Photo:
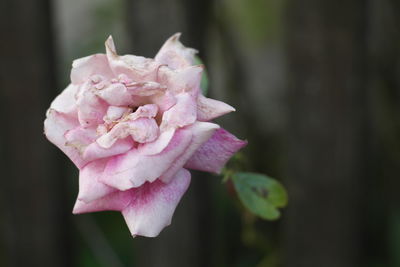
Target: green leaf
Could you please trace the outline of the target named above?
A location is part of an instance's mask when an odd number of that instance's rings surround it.
[[[277,209],[287,205],[287,194],[285,188],[277,181],[265,175],[254,173],[240,172],[232,175],[232,181],[241,201],[250,211],[264,219],[269,220],[274,220],[279,218],[281,212]]]
[[[208,88],[209,84],[208,79],[208,75],[206,69],[204,68],[201,81],[201,87],[203,95],[206,96],[208,92]],[[204,65],[203,61],[197,56],[195,56],[195,64],[198,65]]]

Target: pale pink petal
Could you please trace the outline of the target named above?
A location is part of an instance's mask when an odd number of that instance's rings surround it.
[[[156,82],[135,82],[128,84],[126,84],[128,90],[130,94],[137,96],[148,96],[163,92],[166,90],[166,87]]]
[[[190,184],[190,174],[186,169],[181,169],[171,183],[165,184],[158,180],[153,183],[147,183],[136,189],[132,189],[132,199],[130,203],[122,212],[123,215],[130,231],[133,236],[140,235],[138,236],[154,237],[158,235],[160,231],[171,223],[172,217],[177,205]]]
[[[85,148],[83,153],[82,155],[83,159],[84,159],[89,162],[97,159],[109,157],[125,153],[133,148],[134,144],[133,140],[130,138],[126,138],[124,139],[120,139],[115,142],[110,148],[106,149],[98,145],[97,142],[94,142],[89,145]]]
[[[107,79],[111,79],[113,75],[108,63],[107,56],[104,54],[94,54],[96,55],[89,56],[75,60],[72,65],[71,76],[71,82],[74,84],[80,84],[85,82],[93,75],[100,75]]]
[[[186,168],[216,173],[219,173],[230,157],[247,144],[247,141],[240,140],[233,135],[227,131],[221,128],[222,129],[217,130],[211,138],[197,150],[195,154],[191,157],[185,165]]]
[[[209,140],[214,133],[219,127],[217,124],[206,122],[197,122],[187,128],[194,134],[190,144],[180,156],[174,160],[167,171],[163,173],[159,179],[166,183],[170,182],[175,175],[177,171],[183,167],[188,160],[189,160],[199,147]]]
[[[115,106],[127,106],[131,104],[132,102],[131,96],[126,87],[121,83],[114,83],[100,90],[98,90],[94,93],[109,104]]]
[[[190,130],[184,129],[178,129],[175,133],[168,145],[161,153],[153,155],[144,155],[142,152],[143,148],[133,149],[125,154],[118,156],[112,158],[108,163],[101,181],[106,184],[120,190],[126,190],[135,187],[139,187],[147,181],[152,182],[162,175],[165,171],[169,169],[171,165],[188,147],[192,138],[192,134]]]
[[[78,90],[78,86],[71,84],[69,85],[68,85],[66,89],[65,89],[55,98],[51,104],[50,108],[62,113],[67,114],[71,116],[75,116],[75,118],[77,114],[76,111],[76,100],[75,96]]]
[[[174,105],[175,105],[177,101],[173,94],[168,91],[165,91],[165,92],[152,95],[148,97],[148,102],[156,104],[158,107],[160,112],[162,113],[168,110]]]
[[[169,89],[167,90],[174,93],[174,94],[178,94],[184,92],[189,92],[196,98],[200,91],[200,84],[202,75],[204,68],[202,65],[194,65],[196,66],[191,66],[181,69],[176,70],[172,70],[165,66],[160,67],[158,74],[158,81]]]
[[[65,138],[67,142],[67,144],[71,144],[75,143],[84,146],[91,144],[96,138],[96,129],[94,128],[84,128],[80,126],[69,130],[65,133]]]
[[[117,190],[104,184],[99,181],[99,177],[100,178],[104,170],[107,160],[106,158],[101,160],[97,160],[89,163],[82,168],[79,174],[79,189],[78,200],[87,203],[103,197]]]
[[[143,81],[154,81],[156,78],[158,69],[160,64],[152,59],[131,55],[119,56],[116,51],[114,43],[112,37],[110,36],[105,43],[108,61],[113,72],[117,75],[121,74],[125,74],[129,79]]]
[[[130,130],[129,132],[133,140],[139,143],[145,143],[152,142],[156,140],[159,134],[159,129],[157,123],[154,119],[142,118],[138,118],[137,120],[127,122],[129,123]]]
[[[144,155],[153,155],[161,153],[168,145],[174,136],[175,132],[175,129],[171,129],[167,131],[161,131],[159,136],[155,141],[144,144],[140,144],[139,146],[140,152]]]
[[[87,203],[78,199],[76,201],[75,205],[73,209],[73,214],[77,214],[109,210],[114,211],[122,211],[126,207],[127,207],[130,202],[132,198],[132,194],[131,191],[116,191],[101,198],[92,201]]]
[[[52,109],[47,110],[47,117],[44,123],[44,130],[45,134],[49,141],[56,145],[59,148],[73,161],[75,165],[79,168],[83,167],[87,161],[83,160],[80,154],[80,151],[74,147],[66,145],[65,133],[70,130],[80,126],[77,120],[69,117],[64,114]]]
[[[192,124],[196,121],[196,100],[188,93],[182,93],[175,96],[177,101],[175,105],[164,113],[162,118],[162,122],[160,126],[160,130],[165,130],[182,127]]]
[[[80,124],[84,127],[92,127],[97,125],[103,123],[103,118],[107,111],[108,105],[102,100],[98,98],[90,88],[90,84],[86,84],[81,87],[76,103],[78,110],[78,117]]]
[[[223,102],[209,98],[207,98],[204,96],[200,94],[197,99],[197,119],[200,121],[209,121],[213,119],[221,116],[230,112],[235,111],[235,109],[229,105]]]
[[[189,48],[185,48],[179,40],[181,33],[176,33],[166,41],[157,54],[155,60],[163,64],[167,64],[170,68],[174,69],[183,68],[194,64],[194,57],[197,52],[195,49]]]

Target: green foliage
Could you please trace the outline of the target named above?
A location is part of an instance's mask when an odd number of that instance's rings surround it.
[[[287,194],[285,188],[277,181],[267,176],[262,174],[243,172],[237,172],[231,178],[241,201],[250,211],[264,219],[269,220],[274,220],[279,218],[280,214],[279,208],[286,206],[287,202]]]
[[[201,81],[201,89],[204,96],[206,96],[208,92],[208,88],[209,84],[208,79],[208,75],[206,69],[204,68]],[[199,58],[201,57],[196,56],[195,59],[195,64],[198,65],[204,65],[203,61]]]

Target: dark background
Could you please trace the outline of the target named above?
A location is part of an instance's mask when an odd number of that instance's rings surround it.
[[[395,0],[191,0],[156,1],[152,0],[58,0],[54,1],[0,0],[0,231],[0,266],[164,266],[353,267],[400,266],[400,2]],[[77,193],[77,172],[67,158],[43,137],[43,119],[51,101],[68,83],[72,59],[104,51],[103,43],[109,34],[113,35],[119,52],[153,57],[166,38],[178,31],[183,32],[182,43],[199,50],[210,77],[210,96],[232,104],[238,111],[217,121],[238,136],[249,140],[249,145],[243,152],[247,159],[246,170],[266,173],[281,180],[289,190],[289,205],[278,222],[267,222],[256,218],[243,209],[229,185],[221,184],[221,177],[194,172],[191,187],[179,205],[171,225],[155,239],[132,238],[120,214],[111,212],[74,216],[70,213]]]

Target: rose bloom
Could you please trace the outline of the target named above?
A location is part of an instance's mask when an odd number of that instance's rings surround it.
[[[208,121],[235,110],[231,106],[219,101],[207,98],[201,94],[200,83],[203,70],[203,65],[194,65],[195,50],[183,46],[179,41],[179,34],[174,34],[162,47],[154,59],[131,55],[118,56],[111,36],[106,42],[106,54],[97,54],[75,60],[72,65],[71,84],[51,103],[44,125],[45,134],[49,140],[63,151],[79,169],[79,193],[73,210],[73,214],[110,210],[121,212],[133,236],[138,235],[152,237],[157,236],[163,228],[170,224],[175,208],[189,185],[191,176],[188,169],[219,173],[226,162],[233,154],[246,144],[216,124]]]

